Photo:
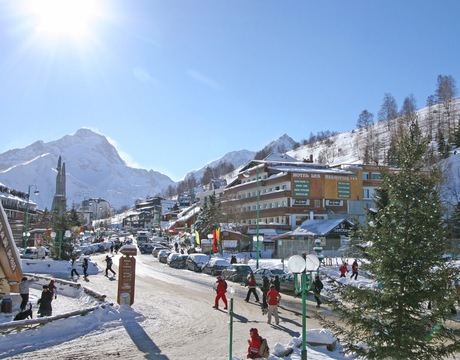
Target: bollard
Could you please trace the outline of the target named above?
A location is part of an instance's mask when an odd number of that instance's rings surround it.
[[[8,298],[4,298],[2,301],[1,307],[1,311],[4,313],[12,313],[12,299]]]
[[[120,305],[126,305],[130,306],[130,293],[124,292],[120,294]]]

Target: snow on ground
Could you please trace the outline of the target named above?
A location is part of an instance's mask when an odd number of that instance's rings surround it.
[[[128,306],[115,304],[111,306],[102,306],[85,316],[76,316],[62,320],[54,321],[35,329],[0,335],[0,359],[6,358],[23,353],[27,346],[29,351],[42,349],[60,344],[93,331],[102,332],[107,331],[115,327],[128,326],[137,327],[137,321],[125,322],[126,318],[142,321],[142,314],[136,313]],[[95,306],[101,303],[98,300],[84,293],[81,287],[76,286],[72,281],[64,281],[58,284],[58,298],[53,301],[53,316]],[[45,284],[53,276],[58,279],[69,279],[68,263],[49,260],[41,261],[22,260],[24,273],[33,268],[37,280],[31,289],[30,301],[37,310],[36,304],[41,292],[41,285]],[[296,360],[301,359],[301,337],[294,337],[289,344],[269,344],[271,353],[269,360],[283,359],[288,360]],[[330,266],[321,267],[321,273],[345,283],[351,283],[358,286],[372,286],[372,280],[360,275],[356,281],[349,278],[339,278],[339,265],[343,259],[332,259]],[[307,345],[308,359],[313,360],[340,359],[344,360],[353,358],[343,356],[340,352],[340,343],[335,350],[331,352],[324,347],[311,347]],[[322,343],[326,339],[333,338],[333,334],[325,329],[307,330],[307,340]],[[13,302],[13,314],[0,313],[0,325],[10,322],[19,310],[20,299],[18,294],[12,294]],[[275,267],[287,270],[287,266],[279,260],[273,260],[259,259],[260,267]],[[293,351],[289,356],[281,358],[274,355],[281,353],[291,347]],[[255,260],[250,259],[248,264],[255,269]],[[329,285],[326,278],[322,277],[326,290]],[[102,270],[93,268],[92,273],[96,274]],[[234,360],[238,360],[241,358],[233,357]],[[34,344],[32,349],[30,343]],[[350,259],[349,264],[354,260]],[[26,323],[31,320],[24,320]],[[38,274],[48,274],[43,276]],[[65,326],[61,325],[65,322]]]

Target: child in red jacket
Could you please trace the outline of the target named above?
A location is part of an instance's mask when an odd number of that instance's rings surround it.
[[[258,332],[257,328],[251,328],[250,331],[250,338],[248,341],[248,345],[249,343],[247,358],[249,359],[253,359],[260,358],[262,357],[258,354],[261,344],[261,339],[258,333]]]

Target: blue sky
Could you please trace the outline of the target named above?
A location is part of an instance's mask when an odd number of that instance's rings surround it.
[[[437,75],[450,75],[460,82],[460,54],[458,45],[460,4],[458,0],[392,1],[318,1],[296,0],[289,1],[143,0],[91,0],[95,8],[85,9],[86,0],[78,0],[70,19],[67,12],[72,2],[60,11],[59,5],[48,5],[51,0],[0,0],[0,102],[2,129],[1,153],[11,149],[24,147],[38,140],[51,141],[74,133],[81,127],[91,128],[111,139],[124,159],[134,166],[159,171],[176,180],[233,150],[259,150],[285,133],[298,142],[313,133],[328,130],[342,132],[352,130],[361,111],[365,109],[377,115],[385,93],[392,93],[400,107],[406,96],[413,94],[419,108],[424,106],[428,96],[435,93]]]

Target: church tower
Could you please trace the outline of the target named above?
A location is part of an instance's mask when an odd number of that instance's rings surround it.
[[[56,191],[53,200],[52,208],[52,212],[56,211],[60,215],[66,214],[66,180],[65,163],[60,164],[62,161],[61,156],[59,156],[57,169],[56,184]]]

